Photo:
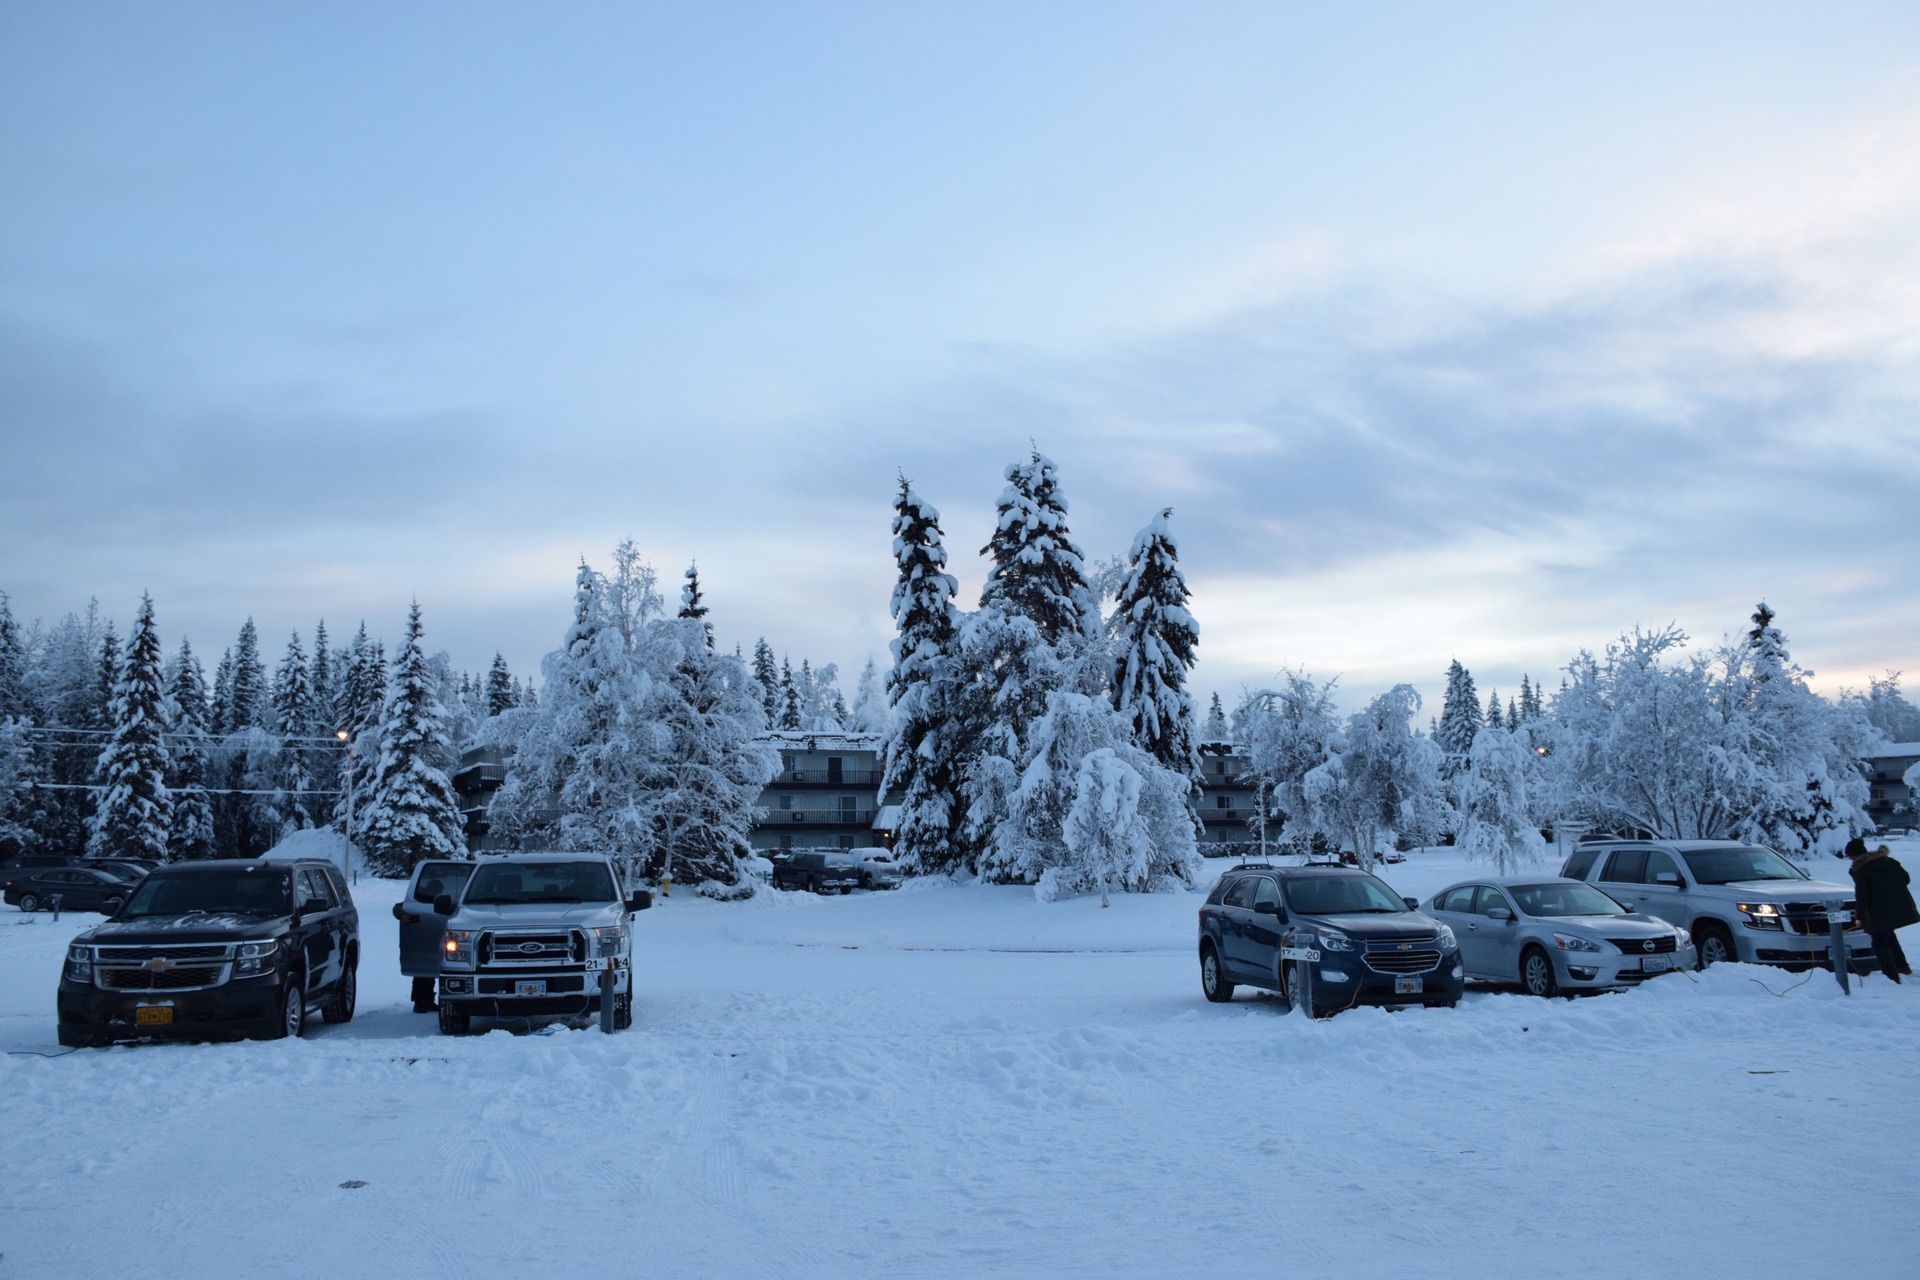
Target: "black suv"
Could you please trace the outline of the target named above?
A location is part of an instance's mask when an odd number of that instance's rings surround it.
[[[818,894],[834,891],[845,894],[860,886],[861,870],[852,852],[829,852],[797,852],[788,861],[775,865],[771,877],[773,888],[802,889]]]
[[[354,1016],[359,952],[358,915],[340,870],[327,860],[197,861],[160,867],[140,882],[117,914],[72,940],[58,989],[59,1043],[82,1046],[135,1038],[298,1037],[312,1005],[330,1022],[346,1022]]]
[[[1325,1016],[1359,1004],[1453,1006],[1464,990],[1464,971],[1453,930],[1415,909],[1415,899],[1397,897],[1388,885],[1371,874],[1336,865],[1279,866],[1245,862],[1223,875],[1199,913],[1199,955],[1203,991],[1211,1002],[1230,1001],[1238,982],[1275,991],[1291,1005],[1299,1003],[1310,978],[1312,1016]],[[1283,957],[1282,948],[1302,953],[1296,958]]]

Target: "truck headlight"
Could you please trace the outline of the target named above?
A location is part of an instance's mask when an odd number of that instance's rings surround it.
[[[1739,903],[1736,908],[1746,916],[1746,922],[1749,927],[1782,931],[1784,927],[1781,910],[1775,903],[1762,903]]]
[[[282,939],[277,938],[268,940],[243,943],[236,947],[234,977],[258,976],[271,971]]]
[[[470,944],[473,937],[473,930],[445,930],[443,937],[443,962],[465,966],[472,965],[472,952]]]
[[[621,926],[595,928],[591,931],[596,940],[596,958],[606,958],[620,955],[624,941],[624,931]]]
[[[1580,936],[1558,932],[1554,932],[1553,937],[1558,948],[1565,951],[1588,952],[1597,952],[1601,949],[1598,944]]]
[[[65,973],[70,980],[86,983],[92,982],[93,953],[91,948],[85,945],[77,944],[69,947],[66,959]]]

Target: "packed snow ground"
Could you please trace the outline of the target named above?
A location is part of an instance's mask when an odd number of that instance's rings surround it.
[[[1913,1182],[1920,983],[1895,988],[1876,975],[1844,998],[1833,979],[1735,965],[1575,1002],[1473,992],[1455,1011],[1353,1011],[1317,1024],[1246,994],[1226,1008],[1204,1003],[1193,953],[1199,893],[1036,904],[1026,890],[926,883],[839,899],[775,893],[731,907],[678,895],[638,918],[636,1029],[610,1038],[594,1030],[445,1039],[408,1007],[389,910],[399,886],[362,879],[357,889],[365,948],[358,1018],[298,1042],[120,1047],[55,1056],[53,993],[66,940],[98,917],[0,914],[0,1168],[0,1277],[237,1277],[826,1276],[1539,1275],[1912,1276],[1920,1248]],[[1450,852],[1430,852],[1385,872],[1401,891],[1423,895],[1467,872]],[[1920,864],[1918,839],[1895,851]]]

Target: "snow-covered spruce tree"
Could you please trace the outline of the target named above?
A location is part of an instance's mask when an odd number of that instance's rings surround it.
[[[37,647],[37,660],[24,672],[32,718],[37,728],[99,730],[105,719],[98,707],[98,660],[105,633],[96,601],[90,601],[83,614],[68,614],[46,634]],[[94,777],[100,740],[88,734],[56,734],[54,743],[37,748],[33,757],[35,783],[46,783],[24,798],[29,810],[26,818],[36,851],[76,857],[83,855],[88,840]]]
[[[895,504],[892,548],[899,575],[889,606],[899,634],[890,644],[893,664],[887,683],[893,724],[886,743],[882,795],[902,797],[896,844],[906,869],[921,873],[951,871],[963,865],[965,854],[959,827],[963,817],[957,804],[956,745],[953,740],[954,650],[961,615],[952,602],[958,586],[949,573],[937,512],[902,476]]]
[[[979,603],[1033,621],[1049,645],[1071,637],[1089,639],[1099,634],[1099,604],[1087,581],[1083,551],[1071,540],[1067,524],[1067,502],[1058,482],[1055,464],[1034,449],[1030,462],[1010,464],[1005,471],[1006,485],[996,505],[996,529],[983,551],[992,561]]]
[[[31,716],[26,685],[27,653],[20,630],[11,612],[10,601],[5,591],[0,591],[0,719],[26,720]]]
[[[313,818],[317,745],[303,740],[315,736],[316,718],[308,664],[298,632],[293,632],[282,662],[275,673],[272,696],[274,726],[280,738],[278,763],[275,774],[277,808],[283,827],[302,830],[316,825]]]
[[[1440,772],[1442,753],[1436,744],[1413,730],[1412,721],[1421,704],[1417,692],[1404,683],[1382,694],[1348,720],[1330,757],[1302,780],[1302,796],[1312,812],[1314,825],[1323,831],[1339,833],[1354,849],[1362,870],[1371,870],[1382,842],[1400,834],[1420,839],[1431,835],[1456,816],[1445,798]]]
[[[1103,909],[1109,906],[1109,885],[1114,882],[1141,881],[1153,852],[1151,837],[1139,812],[1143,779],[1111,748],[1101,748],[1081,757],[1076,777],[1074,801],[1063,826],[1063,837],[1070,859],[1071,875],[1076,879],[1091,879],[1097,884]]]
[[[776,727],[788,731],[796,731],[804,728],[800,696],[790,662],[782,658],[778,700],[779,704],[779,716]]]
[[[161,649],[150,596],[143,594],[140,610],[115,686],[109,712],[111,738],[98,761],[99,801],[93,818],[88,854],[98,857],[166,858],[172,805],[165,779],[167,760],[162,741],[165,723]]]
[[[714,636],[711,623],[706,621],[709,612],[701,590],[696,565],[690,564],[684,575],[678,618],[701,622],[708,649],[714,649]]]
[[[1169,527],[1171,508],[1164,509],[1137,535],[1129,554],[1130,572],[1120,589],[1111,626],[1114,641],[1112,703],[1128,720],[1136,743],[1163,765],[1197,783],[1198,761],[1194,740],[1195,712],[1186,683],[1200,631],[1187,606],[1190,595],[1178,562],[1178,548]]]
[[[36,774],[29,732],[33,724],[26,683],[27,655],[23,638],[14,619],[6,592],[0,592],[0,858],[10,858],[24,851],[34,842],[32,788]]]
[[[779,753],[756,741],[765,724],[753,679],[739,659],[713,653],[706,624],[697,617],[653,624],[661,643],[678,647],[669,680],[653,682],[660,699],[659,723],[663,733],[644,795],[654,832],[644,875],[656,883],[665,878],[694,884],[700,895],[724,899],[749,896],[754,888],[744,864],[752,855],[750,835],[759,795],[778,769]]]
[[[756,643],[752,665],[752,672],[759,690],[765,722],[769,728],[777,726],[780,720],[779,689],[779,669],[772,649],[763,636]]]
[[[228,706],[229,722],[225,727],[225,732],[237,732],[256,725],[265,726],[271,723],[271,702],[265,665],[259,654],[257,627],[250,616],[243,625],[233,650],[230,700]]]
[[[1493,863],[1500,875],[1519,868],[1523,863],[1537,862],[1544,854],[1544,842],[1532,819],[1527,784],[1533,754],[1521,731],[1488,725],[1476,737],[1471,752],[1470,770],[1458,782],[1461,799],[1457,844],[1468,859]]]
[[[111,708],[114,695],[121,673],[121,661],[119,643],[113,624],[110,619],[105,626],[96,667],[96,693],[90,704],[90,726],[97,730],[111,730],[114,722]]]
[[[1474,682],[1469,672],[1455,658],[1448,668],[1446,690],[1434,740],[1445,755],[1443,770],[1445,776],[1451,778],[1466,768],[1473,741],[1484,722]]]
[[[203,670],[184,637],[170,671],[167,689],[168,730],[167,735],[168,760],[167,783],[173,806],[167,846],[168,860],[197,860],[213,856],[215,835],[212,806],[206,791],[210,712]]]
[[[965,619],[958,634],[956,650],[962,679],[954,685],[950,725],[955,743],[962,804],[961,828],[968,858],[981,873],[997,881],[1032,883],[1045,868],[1061,861],[1060,825],[1071,803],[1071,780],[1080,754],[1125,738],[1124,722],[1104,699],[1097,699],[1104,733],[1091,741],[1069,729],[1064,744],[1057,733],[1042,734],[1039,725],[1068,681],[1060,650],[1047,643],[1033,620],[986,605]],[[1061,784],[1019,794],[1023,778],[1038,757],[1050,753]]]
[[[1500,729],[1508,728],[1502,709],[1497,689],[1491,689],[1489,695],[1482,726]]]
[[[884,681],[874,660],[870,656],[862,670],[850,716],[850,728],[855,732],[886,735],[891,725],[891,713],[887,701]]]
[[[340,795],[336,798],[333,821],[344,831],[350,789],[356,809],[363,813],[372,800],[380,759],[380,733],[386,702],[387,668],[383,645],[370,640],[363,621],[347,650],[336,713],[341,719],[335,728],[347,730],[350,749],[340,752]]]
[[[1217,743],[1231,741],[1231,730],[1219,695],[1216,691],[1211,696],[1209,708],[1201,729],[1200,738],[1202,742]]]
[[[497,716],[517,705],[511,674],[505,659],[497,651],[486,679],[485,694],[486,709],[488,717]]]
[[[422,859],[467,857],[459,808],[445,768],[451,747],[442,727],[444,711],[421,645],[421,610],[416,600],[411,608],[404,638],[393,665],[379,739],[379,755],[372,792],[359,838],[370,871],[384,877],[406,877]]]

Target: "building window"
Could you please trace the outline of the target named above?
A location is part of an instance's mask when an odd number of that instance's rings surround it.
[[[797,756],[792,753],[782,753],[783,769],[790,773],[797,772],[799,767],[797,761]]]
[[[778,808],[783,811],[791,810],[793,797],[789,794],[781,794],[778,798]]]
[[[1216,796],[1216,809],[1225,810],[1230,808],[1230,800],[1228,796],[1222,795]]]

